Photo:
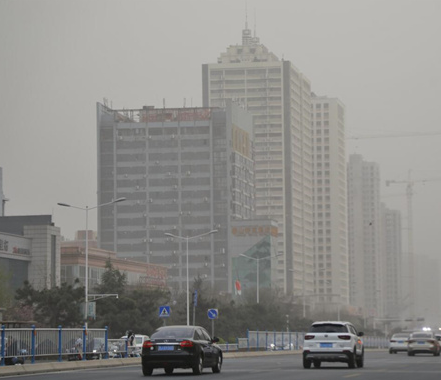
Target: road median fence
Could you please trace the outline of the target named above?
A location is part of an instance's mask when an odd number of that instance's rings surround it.
[[[32,363],[47,361],[55,362],[70,361],[82,361],[94,359],[121,359],[133,356],[139,356],[139,352],[133,347],[127,346],[127,339],[108,339],[108,329],[64,328],[60,326],[56,328],[7,328],[1,326],[0,355],[0,365]],[[237,338],[235,343],[219,344],[225,353],[234,353],[252,351],[293,351],[302,350],[305,332],[252,331],[248,330],[245,338]],[[363,340],[366,348],[388,348],[388,340],[384,337],[364,336]]]

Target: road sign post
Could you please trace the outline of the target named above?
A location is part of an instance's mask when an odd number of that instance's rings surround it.
[[[166,323],[166,318],[170,317],[171,309],[170,311],[170,306],[160,306],[159,309],[159,317],[162,318],[163,318],[163,324],[165,327]]]
[[[211,319],[212,323],[212,337],[214,337],[214,320],[218,318],[218,309],[208,309],[208,310],[207,314],[209,319]]]
[[[196,309],[197,304],[197,300],[198,294],[197,290],[195,290],[193,296],[193,326],[195,326]]]

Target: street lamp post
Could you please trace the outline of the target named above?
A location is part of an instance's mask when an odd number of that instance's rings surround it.
[[[84,312],[85,324],[87,330],[88,307],[88,214],[89,210],[100,208],[100,207],[116,203],[121,202],[126,200],[126,198],[122,197],[115,200],[92,207],[79,207],[64,203],[56,203],[60,206],[73,208],[85,211],[86,213],[86,222],[85,245],[85,310]]]
[[[256,262],[256,267],[257,265],[256,271],[257,269],[256,284],[257,292],[256,296],[257,300],[257,304],[259,304],[259,284],[260,286],[259,277],[259,265],[260,261],[265,259],[278,257],[280,255],[271,255],[260,258],[255,258],[244,254],[240,254],[240,256],[253,260]]]
[[[303,270],[302,279],[302,296],[303,300],[302,304],[303,312],[303,318],[306,318],[306,300],[305,283],[305,273],[304,275],[305,270]],[[295,270],[293,269],[287,269],[291,272],[295,272]]]
[[[176,235],[169,233],[164,233],[164,235],[175,238],[180,239],[182,239],[186,241],[186,295],[187,301],[186,299],[187,305],[187,326],[191,325],[190,324],[189,302],[189,256],[188,243],[190,239],[194,239],[209,235],[218,232],[218,231],[219,230],[215,229],[199,235],[193,236],[182,236]]]

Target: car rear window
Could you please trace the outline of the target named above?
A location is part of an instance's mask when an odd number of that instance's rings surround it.
[[[183,326],[185,327],[163,328],[162,328],[158,330],[151,335],[151,339],[184,339],[193,338],[194,332],[194,331],[193,327],[187,327]]]
[[[432,338],[432,334],[426,333],[414,333],[413,335],[412,333],[412,338]]]
[[[326,324],[315,324],[310,327],[309,332],[320,333],[318,332],[325,333],[347,333],[348,331],[347,327],[345,325],[328,323]]]
[[[409,336],[409,334],[395,334],[392,336],[394,339],[399,338],[408,338]]]

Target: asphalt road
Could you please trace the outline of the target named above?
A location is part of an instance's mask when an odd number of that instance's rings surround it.
[[[339,379],[374,380],[439,380],[441,376],[441,357],[435,357],[428,355],[418,355],[414,357],[408,357],[404,352],[392,356],[386,351],[366,352],[364,368],[349,369],[345,363],[323,363],[321,368],[302,369],[301,355],[295,354],[259,356],[255,357],[225,358],[221,374],[214,374],[208,369],[204,369],[203,379],[241,380],[291,380],[295,379],[308,380],[334,380]],[[16,379],[28,379],[31,375],[33,380],[99,380],[144,379],[140,365],[110,368],[80,370],[28,375],[16,375],[9,377]],[[172,379],[189,378],[195,378],[190,370],[176,370],[172,375],[168,376],[160,369],[153,371],[153,378],[168,378]]]

